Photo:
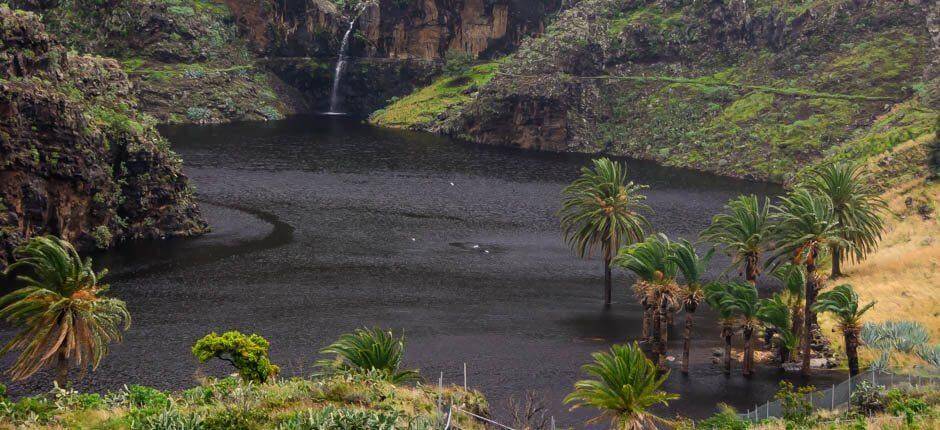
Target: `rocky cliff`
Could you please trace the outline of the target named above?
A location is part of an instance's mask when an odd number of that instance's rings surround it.
[[[72,55],[47,33],[36,15],[0,5],[0,171],[0,268],[8,261],[13,247],[29,236],[48,233],[55,234],[85,247],[106,247],[125,239],[184,236],[202,233],[206,228],[193,199],[186,177],[181,172],[181,163],[153,127],[153,119],[137,113],[130,83],[120,64],[110,59]]]
[[[932,95],[936,87],[935,57],[937,28],[935,1],[851,0],[782,1],[695,0],[685,1],[644,0],[585,0],[561,13],[540,37],[525,41],[518,51],[507,57],[485,86],[469,89],[469,100],[420,123],[392,125],[447,133],[479,143],[549,150],[617,154],[730,175],[785,182],[804,166],[826,159],[871,157],[913,141],[925,141],[937,117]],[[373,118],[427,118],[423,115],[401,115],[401,110],[416,109],[406,97]]]

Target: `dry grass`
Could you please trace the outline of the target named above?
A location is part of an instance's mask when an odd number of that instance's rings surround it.
[[[916,211],[921,202],[935,207],[940,199],[940,183],[926,184],[922,178],[893,188],[885,197],[893,214],[888,223],[888,228],[877,251],[860,264],[850,264],[845,271],[848,277],[828,282],[830,286],[845,283],[852,284],[865,302],[877,300],[876,306],[866,314],[865,321],[910,320],[920,322],[928,329],[934,342],[940,342],[940,224],[935,211],[930,220],[924,220]],[[833,346],[842,347],[841,333],[834,326],[829,318],[823,317],[822,322],[824,331],[833,341]],[[901,365],[917,364],[918,360],[913,357],[898,357]],[[862,351],[862,359],[873,359],[875,354],[870,351]],[[915,201],[913,209],[906,208],[905,201],[909,196]]]

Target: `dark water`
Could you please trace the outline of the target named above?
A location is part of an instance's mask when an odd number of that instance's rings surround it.
[[[190,386],[199,375],[220,375],[229,370],[220,364],[199,366],[188,350],[206,332],[233,329],[258,333],[271,340],[273,360],[289,375],[310,373],[318,350],[344,332],[363,326],[390,328],[407,334],[407,364],[434,381],[442,371],[446,382],[462,382],[462,365],[467,362],[469,384],[487,394],[497,417],[505,418],[507,397],[532,390],[546,396],[559,423],[579,426],[592,411],[569,412],[561,403],[591,352],[638,337],[641,314],[628,293],[629,277],[617,273],[614,308],[602,310],[602,263],[576,259],[562,242],[556,217],[561,190],[591,158],[460,144],[429,135],[372,128],[341,118],[297,118],[282,122],[167,128],[163,131],[182,157],[214,232],[202,238],[132,244],[98,258],[112,269],[113,293],[127,301],[135,320],[124,343],[116,346],[97,372],[80,381],[81,388],[114,390],[130,380],[170,390]],[[635,180],[649,185],[648,202],[656,213],[648,215],[655,228],[675,237],[693,238],[729,198],[741,193],[772,194],[775,187],[628,161]],[[699,417],[710,414],[718,401],[744,408],[771,398],[780,375],[768,367],[749,381],[737,375],[726,378],[709,363],[711,350],[719,345],[717,325],[706,310],[698,319],[692,376],[684,379],[676,370],[666,388],[683,396],[667,412]],[[39,376],[14,392],[47,390],[46,379]],[[820,375],[815,382],[826,383],[839,375]],[[678,331],[670,350],[679,353]],[[714,273],[727,261],[717,259]]]

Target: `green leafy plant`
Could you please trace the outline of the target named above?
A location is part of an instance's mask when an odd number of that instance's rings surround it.
[[[734,314],[728,303],[724,298],[730,288],[728,283],[723,283],[718,282],[707,285],[704,290],[705,296],[705,301],[714,311],[718,312],[718,319],[721,329],[720,335],[723,340],[723,352],[722,357],[724,374],[730,374],[731,368],[731,358],[732,340],[736,319]]]
[[[19,330],[0,352],[5,354],[12,350],[22,350],[9,371],[13,380],[22,380],[30,377],[43,368],[56,365],[56,382],[63,387],[67,384],[69,368],[90,366],[94,371],[108,351],[108,344],[122,340],[122,331],[130,327],[130,315],[123,301],[105,296],[109,286],[98,282],[108,271],[94,272],[91,259],[82,260],[72,244],[53,236],[43,236],[34,238],[16,249],[17,260],[6,269],[7,274],[22,268],[28,272],[17,277],[25,286],[0,298],[0,316]]]
[[[899,389],[891,389],[886,394],[888,412],[895,416],[903,417],[908,427],[913,426],[917,416],[925,414],[930,410],[930,405],[921,399],[913,397],[904,391]]]
[[[450,49],[445,53],[443,71],[446,76],[458,76],[467,73],[473,65],[474,58],[472,54],[463,50]]]
[[[758,298],[756,287],[751,283],[731,282],[726,285],[720,298],[720,307],[735,317],[742,330],[744,340],[743,375],[748,376],[753,375],[754,359],[753,335],[758,326],[758,316],[760,312],[761,302]]]
[[[850,404],[857,411],[865,415],[869,415],[881,412],[885,410],[887,400],[884,395],[884,387],[882,386],[873,384],[869,381],[862,381],[854,387],[850,400]]]
[[[757,317],[767,327],[773,328],[777,342],[780,354],[780,361],[782,365],[790,360],[790,353],[796,349],[798,345],[799,339],[791,330],[792,322],[790,306],[786,303],[780,294],[775,294],[772,298],[766,299],[762,299]]]
[[[662,391],[662,384],[668,377],[668,372],[660,375],[655,364],[644,356],[637,343],[631,345],[613,345],[608,352],[597,352],[592,354],[594,362],[583,366],[581,370],[589,375],[590,379],[579,380],[575,384],[574,391],[565,398],[565,403],[573,404],[572,409],[583,407],[593,407],[601,410],[602,414],[590,420],[591,423],[609,419],[614,429],[631,429],[656,428],[657,423],[670,422],[653,414],[649,409],[658,404],[667,405],[669,401],[679,396]]]
[[[740,196],[730,201],[725,207],[724,212],[713,217],[711,225],[704,230],[701,235],[702,239],[713,243],[723,248],[732,258],[732,267],[740,267],[746,280],[753,283],[760,273],[760,258],[767,248],[771,239],[771,226],[769,214],[770,203],[768,198],[761,204],[755,195]]]
[[[201,363],[214,358],[230,363],[235,368],[243,380],[247,382],[265,382],[279,373],[279,367],[271,363],[268,356],[269,342],[257,334],[246,335],[236,331],[229,331],[219,335],[214,332],[207,335],[196,342],[192,349],[193,353]]]
[[[721,403],[718,406],[719,411],[708,418],[697,423],[696,428],[706,430],[747,430],[749,427],[749,423],[740,417],[737,411],[727,404]]]
[[[321,409],[301,411],[293,414],[278,424],[277,430],[347,430],[362,429],[385,430],[396,430],[404,427],[398,425],[399,415],[396,411],[381,411],[340,408],[336,408],[331,405]]]
[[[593,160],[593,168],[585,167],[581,169],[581,176],[563,190],[564,199],[560,213],[561,223],[566,241],[578,254],[581,258],[590,257],[593,251],[598,248],[602,251],[605,271],[605,305],[609,306],[611,302],[611,272],[610,265],[615,252],[622,246],[642,241],[649,223],[640,212],[650,209],[641,202],[646,198],[639,192],[647,187],[628,180],[626,169],[622,163],[605,158]]]
[[[678,269],[683,278],[683,284],[680,293],[680,299],[686,313],[686,320],[684,334],[682,372],[688,374],[689,368],[690,354],[694,315],[698,307],[704,299],[704,290],[702,279],[714,253],[714,249],[710,249],[704,256],[699,256],[694,247],[689,241],[683,239],[675,245],[669,259]]]
[[[866,305],[859,307],[859,296],[849,284],[842,284],[820,294],[814,308],[815,312],[828,312],[833,314],[837,320],[840,328],[843,332],[846,354],[849,363],[850,375],[855,377],[859,372],[858,355],[859,339],[861,327],[861,316],[874,306],[876,302],[871,302]]]
[[[808,427],[813,414],[813,407],[811,402],[806,397],[816,389],[812,386],[806,386],[797,388],[791,383],[787,381],[781,381],[779,384],[779,390],[775,395],[775,399],[781,402],[782,416],[786,421],[791,422],[800,427]]]
[[[404,337],[396,338],[391,331],[385,331],[378,329],[367,329],[363,328],[340,336],[338,340],[322,350],[321,354],[334,354],[335,360],[323,360],[319,362],[320,366],[332,372],[360,373],[369,373],[378,378],[395,384],[419,379],[418,372],[414,370],[400,370],[403,359]]]

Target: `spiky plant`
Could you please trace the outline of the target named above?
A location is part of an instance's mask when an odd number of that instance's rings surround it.
[[[724,290],[724,294],[720,297],[722,307],[735,316],[742,330],[744,341],[743,376],[751,376],[754,371],[754,356],[753,335],[758,326],[758,317],[761,303],[758,298],[756,287],[749,283],[729,282]]]
[[[662,233],[647,238],[642,242],[622,248],[615,259],[614,264],[619,267],[634,273],[637,277],[639,286],[635,287],[635,291],[642,291],[646,296],[647,302],[650,306],[652,320],[646,325],[652,328],[653,336],[653,347],[658,357],[657,362],[661,367],[665,367],[665,352],[667,341],[666,336],[667,330],[665,319],[671,304],[678,297],[678,290],[675,280],[678,268],[671,256],[673,252],[674,244]]]
[[[791,324],[789,328],[790,333],[798,339],[801,337],[803,322],[803,316],[804,298],[806,279],[805,270],[802,265],[793,264],[788,262],[778,267],[772,272],[773,276],[783,284],[783,298],[789,309],[789,313]],[[789,351],[792,355],[797,352],[797,348],[793,348]]]
[[[605,305],[609,306],[611,302],[612,281],[610,265],[615,252],[622,246],[642,241],[649,223],[641,212],[650,210],[642,203],[645,198],[640,192],[647,186],[635,184],[629,180],[625,167],[621,163],[605,158],[593,160],[593,168],[582,168],[580,177],[563,190],[564,199],[560,215],[565,240],[578,254],[581,258],[589,258],[593,252],[599,249],[603,254],[605,277]]]
[[[731,360],[732,338],[734,334],[735,322],[735,316],[728,305],[723,299],[728,292],[729,287],[727,283],[716,282],[706,286],[704,290],[705,296],[705,301],[719,316],[718,320],[721,328],[720,335],[724,342],[723,354],[724,374],[730,374],[731,370]]]
[[[91,259],[82,260],[72,244],[53,236],[34,237],[14,251],[18,259],[6,269],[6,274],[21,269],[26,273],[17,276],[24,286],[0,298],[0,316],[19,330],[0,352],[5,354],[12,350],[21,350],[9,371],[12,380],[22,380],[30,377],[43,368],[55,365],[55,381],[61,386],[66,386],[70,367],[96,369],[108,351],[109,344],[122,340],[122,331],[129,328],[131,318],[123,301],[105,296],[109,285],[98,283],[107,271],[94,272]]]
[[[881,192],[875,186],[876,182],[862,164],[844,161],[824,165],[817,169],[807,182],[807,187],[828,197],[832,201],[834,213],[841,227],[841,236],[844,241],[852,244],[851,249],[847,249],[836,243],[831,246],[832,267],[831,278],[842,277],[842,262],[849,257],[854,261],[859,261],[875,250],[885,227],[883,216],[887,210],[887,206],[880,196]]]
[[[917,348],[916,352],[919,357],[930,365],[935,368],[940,368],[940,344],[936,344],[930,345],[924,344]]]
[[[770,202],[765,198],[762,205],[756,195],[738,197],[728,202],[723,212],[713,217],[711,225],[702,232],[701,238],[723,248],[727,254],[732,257],[732,267],[740,268],[746,280],[755,284],[761,268],[760,259],[771,242],[771,229],[772,225],[769,214]]]
[[[859,336],[861,328],[861,317],[874,306],[876,302],[872,302],[860,307],[858,295],[850,284],[843,284],[835,287],[831,290],[820,294],[813,308],[817,312],[827,312],[834,315],[840,328],[843,332],[846,354],[849,364],[850,375],[855,376],[859,373],[858,356]]]
[[[655,430],[658,424],[669,424],[667,420],[658,417],[649,410],[657,404],[667,405],[669,401],[679,396],[662,391],[662,384],[668,377],[668,373],[660,375],[655,365],[645,356],[636,343],[629,345],[613,345],[609,352],[597,352],[592,355],[594,362],[583,366],[582,370],[591,378],[577,381],[573,392],[565,398],[565,403],[573,404],[572,409],[583,407],[593,407],[601,410],[602,414],[590,420],[589,424],[609,419],[612,424],[611,428],[621,430]]]
[[[329,371],[335,371],[364,374],[368,374],[395,384],[417,380],[419,376],[416,370],[400,370],[403,359],[404,337],[396,338],[391,331],[363,328],[341,335],[337,341],[320,351],[324,354],[334,354],[334,360],[324,360],[319,362],[320,366],[325,368]]]
[[[690,354],[694,315],[699,305],[704,299],[704,289],[702,283],[702,279],[708,267],[710,261],[714,253],[714,249],[708,250],[704,256],[699,256],[692,243],[684,239],[674,245],[673,250],[669,258],[676,266],[683,279],[683,283],[680,292],[680,298],[686,314],[683,349],[683,357],[681,370],[684,374],[688,374],[689,370]]]
[[[780,360],[781,364],[788,362],[791,356],[791,352],[797,348],[799,341],[799,337],[792,331],[793,323],[792,325],[791,307],[780,294],[776,294],[771,298],[761,300],[760,308],[757,317],[766,326],[774,330],[780,355]]]
[[[841,227],[836,217],[831,200],[826,196],[800,188],[781,198],[781,204],[774,207],[774,218],[777,222],[774,232],[776,248],[770,259],[771,264],[777,266],[787,262],[804,265],[806,278],[804,292],[805,301],[801,351],[801,370],[804,375],[810,374],[810,347],[813,329],[817,322],[813,306],[819,290],[819,278],[817,272],[817,261],[821,254],[833,246],[848,247],[852,245],[841,238]]]

